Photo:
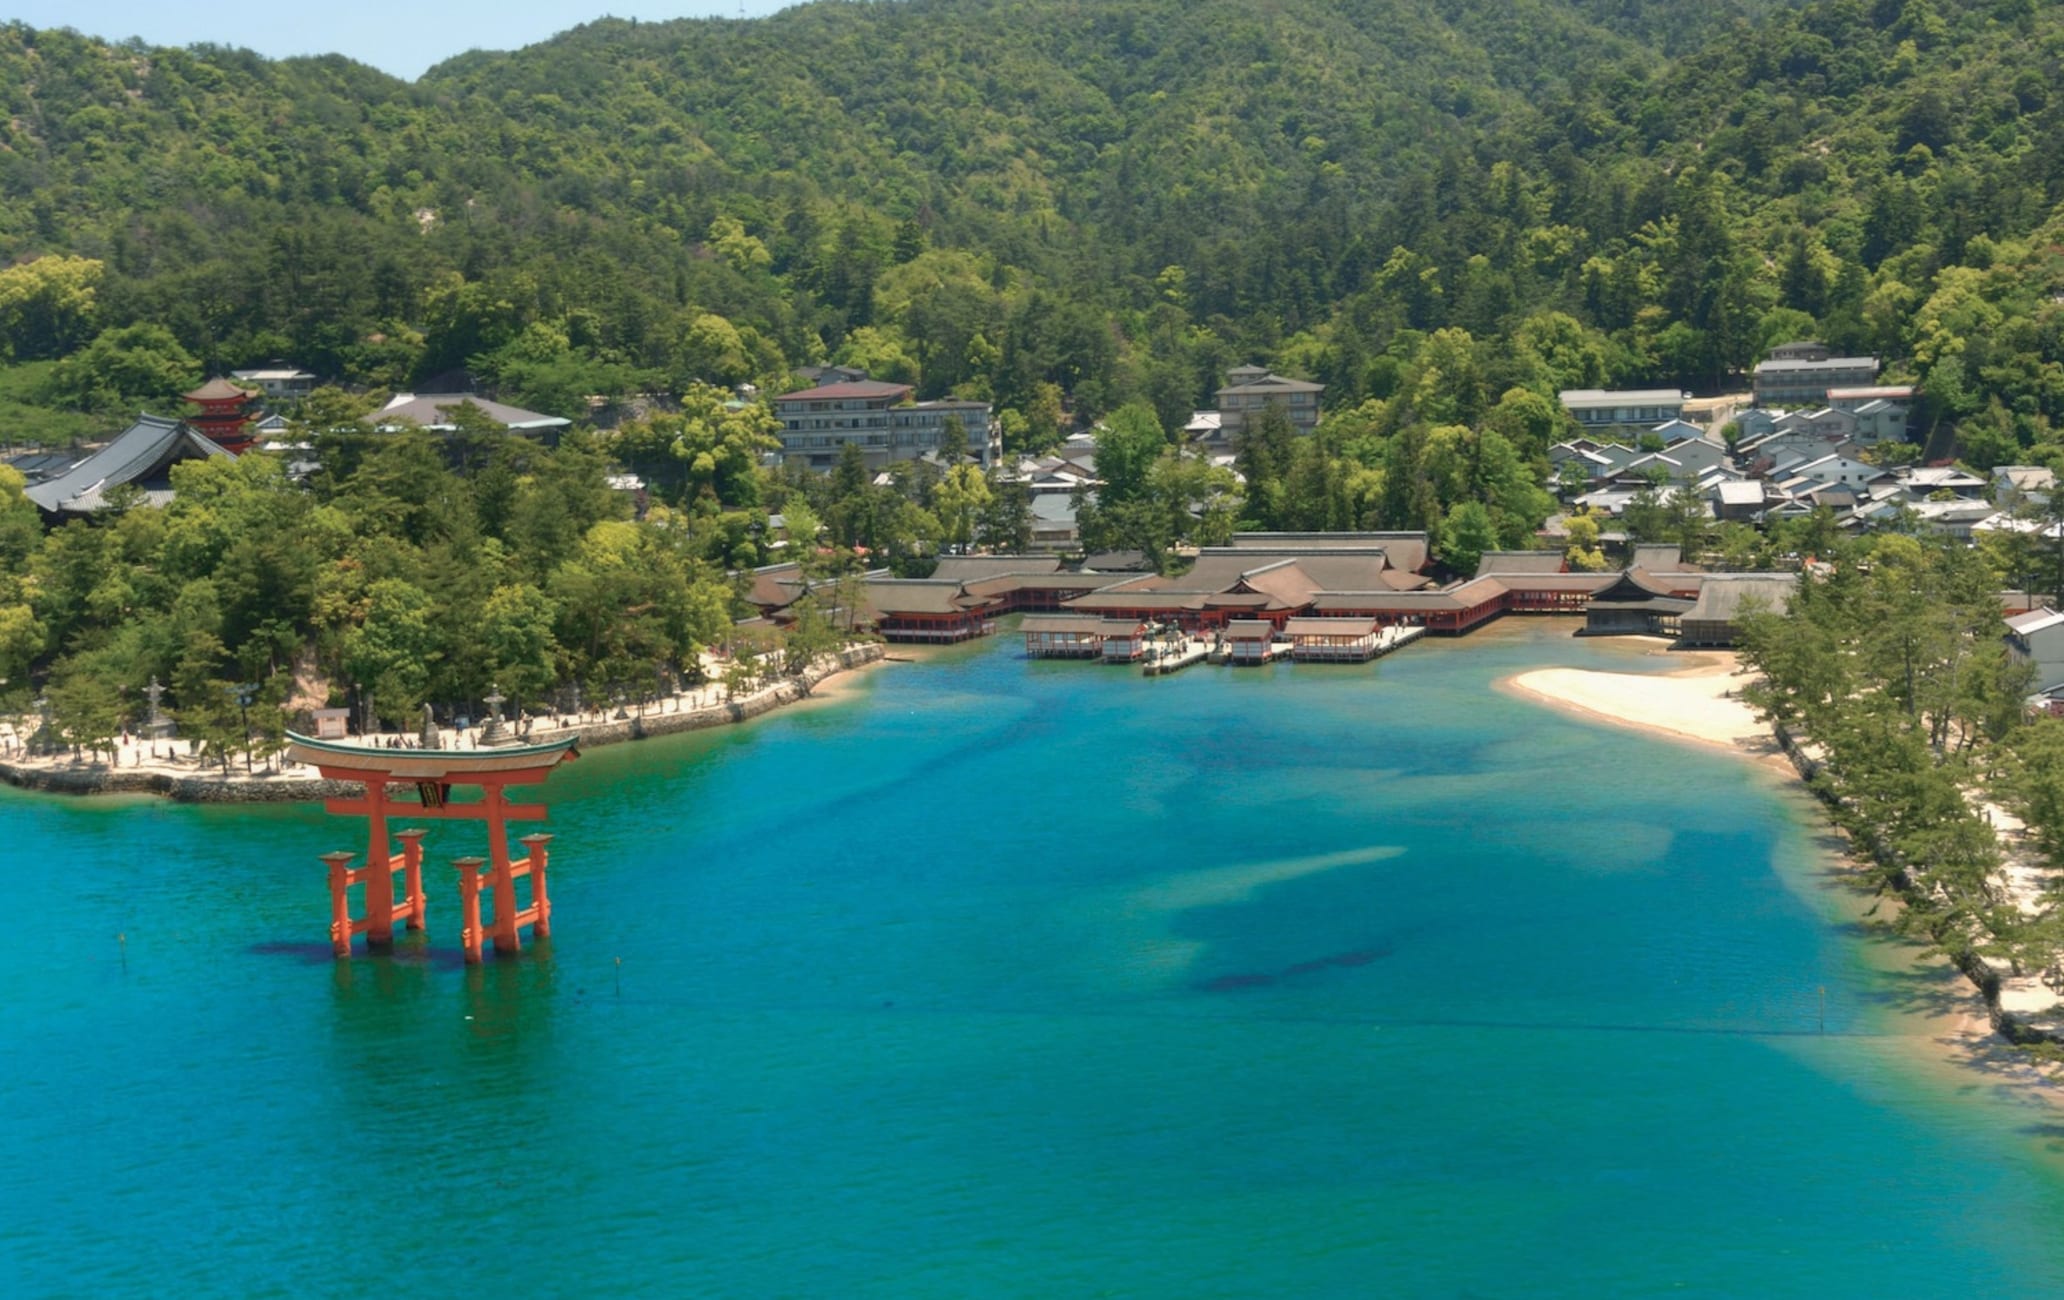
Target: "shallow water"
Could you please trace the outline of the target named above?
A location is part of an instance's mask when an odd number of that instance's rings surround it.
[[[1921,1068],[1885,1003],[1897,994],[1818,881],[1811,806],[1746,763],[1570,719],[1489,688],[1526,665],[1670,666],[1551,624],[1511,621],[1462,642],[1422,643],[1370,667],[1199,668],[1163,681],[1093,664],[1024,662],[1013,637],[872,673],[851,696],[728,731],[594,751],[552,781],[554,941],[471,972],[457,962],[449,867],[434,871],[429,946],[332,963],[320,851],[357,843],[357,827],[309,809],[211,809],[0,794],[0,907],[16,923],[0,950],[0,1289],[7,1294],[296,1294],[521,1287],[546,1294],[863,1295],[1905,1295],[1957,1288],[2015,1297],[2064,1290],[2064,1183],[2043,1144],[2048,1119]],[[479,847],[463,824],[438,824],[427,843],[437,864]]]

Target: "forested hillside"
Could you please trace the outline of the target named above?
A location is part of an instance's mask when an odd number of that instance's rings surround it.
[[[596,23],[515,55],[466,55],[409,86],[338,59],[269,62],[237,51],[132,49],[18,27],[0,32],[0,86],[10,114],[0,162],[0,250],[13,259],[68,251],[103,263],[92,312],[36,311],[9,331],[18,360],[62,356],[112,325],[162,323],[201,369],[281,355],[355,381],[394,385],[468,363],[542,405],[612,388],[772,375],[834,353],[920,378],[927,392],[979,389],[1016,408],[1051,381],[1095,411],[1138,393],[1168,414],[1208,392],[1228,359],[1254,356],[1326,376],[1343,398],[1382,388],[1394,330],[1458,325],[1487,337],[1546,307],[1620,334],[1606,361],[1629,377],[1661,365],[1696,379],[1745,359],[1759,315],[1782,296],[1765,261],[1764,187],[1714,192],[1673,181],[1759,76],[1771,101],[1738,125],[1748,182],[1801,171],[1767,135],[1802,126],[1778,91],[1865,118],[1906,109],[1894,88],[2019,55],[2038,25],[1987,5],[1888,17],[1852,4],[1815,12],[1859,75],[1833,80],[1803,65],[1791,23],[1753,40],[1737,24],[1770,4],[1482,3],[1476,0],[1087,5],[1050,0],[936,0],[907,4],[806,6],[760,22]],[[1697,247],[1689,274],[1670,215],[1697,202],[1721,235],[1747,236],[1735,268]],[[1952,60],[1924,35],[1901,68],[1902,31],[1949,22],[1975,47]],[[74,406],[151,396],[74,376],[51,395]],[[1656,53],[1732,23],[1716,54],[1673,68]],[[1834,228],[1819,242],[1841,258],[1859,241]],[[1890,143],[1867,142],[1868,167],[1891,166]],[[1794,218],[1815,229],[1845,215],[1832,209]],[[1822,164],[1831,189],[1850,159]]]

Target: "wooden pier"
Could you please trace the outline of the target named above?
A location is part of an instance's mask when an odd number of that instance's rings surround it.
[[[1191,665],[1205,661],[1210,653],[1210,645],[1202,640],[1187,639],[1178,647],[1168,647],[1157,643],[1151,646],[1142,662],[1142,675],[1150,677],[1175,673]]]

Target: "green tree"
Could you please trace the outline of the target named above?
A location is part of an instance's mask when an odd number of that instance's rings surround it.
[[[1169,444],[1152,407],[1135,401],[1114,412],[1096,432],[1096,471],[1102,485],[1098,491],[1099,502],[1109,507],[1141,500],[1146,495],[1151,467]]]
[[[1467,501],[1456,504],[1448,511],[1440,532],[1440,558],[1450,570],[1465,576],[1474,572],[1484,552],[1498,548],[1498,534],[1489,510],[1480,502]]]
[[[100,260],[60,254],[37,257],[0,270],[0,342],[9,358],[20,360],[63,357],[85,341],[98,305],[98,294],[106,268]]]
[[[545,697],[557,683],[558,645],[552,629],[558,610],[540,589],[528,584],[509,584],[495,587],[482,608],[479,649],[487,661],[488,674],[512,699],[537,701]]]
[[[444,656],[433,627],[434,600],[418,587],[399,578],[383,578],[369,585],[364,619],[345,635],[342,665],[353,681],[371,690],[382,718],[408,720],[425,701],[433,665]]]
[[[50,373],[46,393],[50,401],[82,410],[118,410],[140,404],[171,408],[179,401],[180,395],[197,385],[201,379],[200,365],[165,326],[154,324],[133,324],[104,331],[82,350],[60,361]]]
[[[950,545],[964,547],[972,541],[982,512],[990,505],[993,493],[979,466],[963,463],[950,468],[936,491],[935,512],[944,530],[945,541]]]

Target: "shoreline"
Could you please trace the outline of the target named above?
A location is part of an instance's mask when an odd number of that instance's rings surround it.
[[[307,768],[282,766],[274,773],[250,776],[234,773],[226,776],[199,763],[112,766],[103,760],[22,761],[0,759],[0,782],[28,792],[90,797],[152,795],[180,802],[217,804],[303,802],[351,795],[358,783],[326,781]],[[855,690],[856,680],[839,680],[886,662],[885,649],[879,642],[852,646],[806,670],[800,678],[785,678],[741,699],[584,724],[578,723],[545,729],[549,732],[579,731],[581,746],[591,748],[744,723],[785,707],[836,699]],[[144,749],[142,741],[129,748]]]
[[[1687,652],[1698,660],[1666,673],[1642,674],[1567,668],[1526,670],[1495,682],[1500,691],[1597,724],[1630,728],[1658,738],[1727,752],[1809,795],[1812,760],[1792,741],[1763,722],[1730,685],[1743,671],[1733,651]],[[2064,1075],[2020,1053],[2012,1038],[2020,1024],[1969,971],[1885,932],[1866,945],[1866,962],[1881,973],[1917,978],[1931,991],[1926,1000],[1885,1013],[1914,1032],[1898,1036],[1932,1073],[1968,1087],[1974,1071],[2002,1096],[2049,1109],[2064,1108]],[[1816,873],[1821,887],[1840,896],[1838,904],[1848,922],[1878,928],[1867,916],[1875,899],[1857,895],[1859,846],[1821,812],[1823,870]]]
[[[1750,706],[1740,700],[1730,682],[1743,672],[1734,651],[1665,652],[1683,664],[1665,673],[1626,673],[1592,669],[1548,668],[1523,671],[1493,683],[1499,690],[1573,714],[1667,738],[1736,752],[1757,759],[1783,758],[1779,743]]]

